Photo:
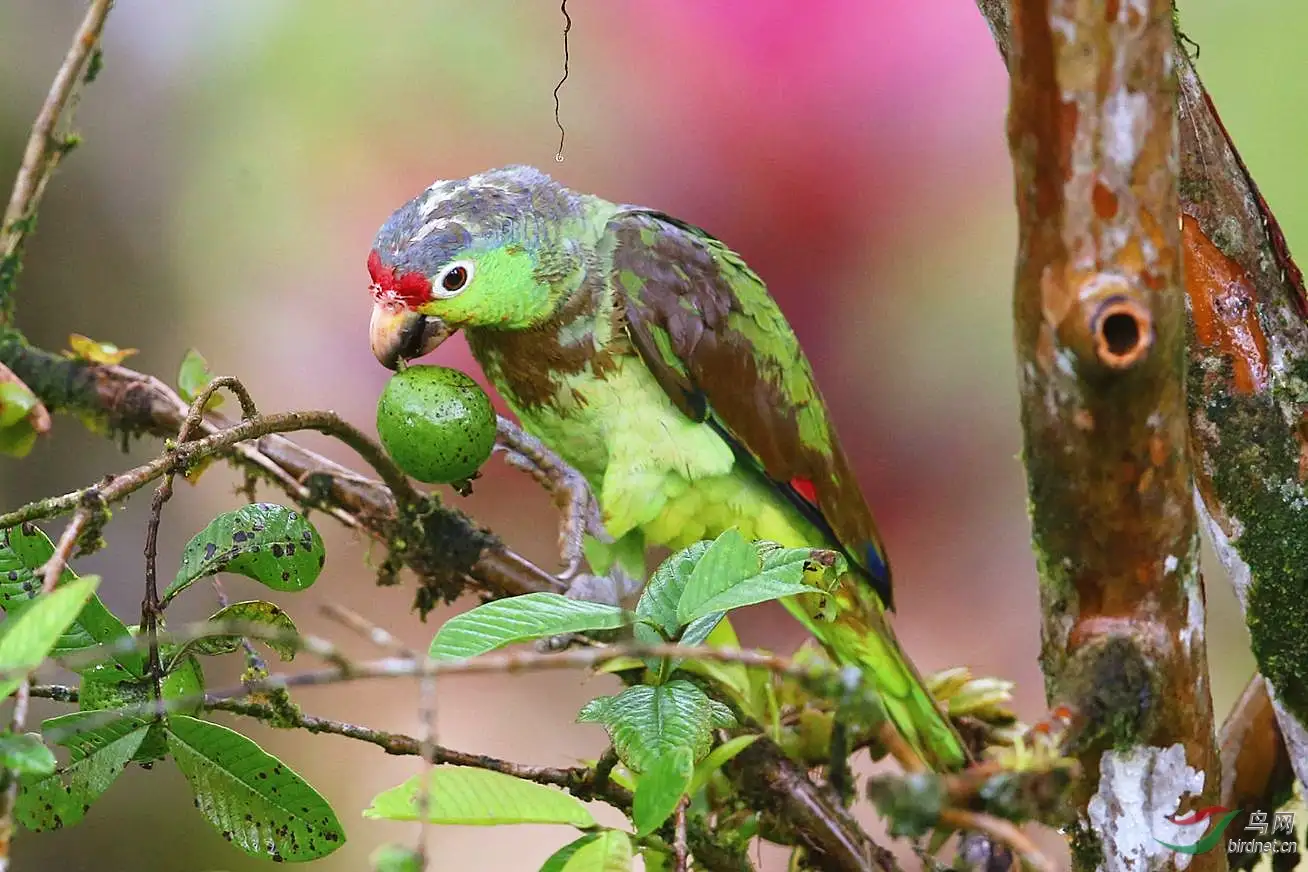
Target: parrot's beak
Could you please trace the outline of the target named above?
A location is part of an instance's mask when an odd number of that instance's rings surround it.
[[[433,350],[456,331],[440,319],[415,312],[400,304],[386,301],[375,303],[370,321],[370,338],[371,348],[378,361],[384,366],[392,370],[397,369],[401,360],[408,360],[423,356]]]

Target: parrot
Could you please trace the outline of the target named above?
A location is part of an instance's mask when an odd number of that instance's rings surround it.
[[[571,190],[536,168],[513,165],[454,180],[439,180],[390,215],[376,235],[367,263],[373,304],[369,332],[372,353],[392,371],[430,352],[462,330],[473,358],[524,428],[581,473],[593,491],[612,544],[587,543],[587,559],[599,572],[613,565],[643,579],[646,548],[661,546],[675,550],[735,528],[747,539],[772,541],[786,547],[824,547],[844,554],[850,570],[838,586],[836,615],[819,614],[816,595],[787,597],[782,603],[840,663],[868,677],[898,734],[935,770],[959,769],[969,760],[966,747],[899,646],[885,613],[893,608],[891,574],[880,537],[796,335],[759,276],[730,247],[698,227],[655,209],[616,203]]]

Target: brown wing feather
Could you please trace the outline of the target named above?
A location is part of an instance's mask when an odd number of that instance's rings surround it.
[[[862,569],[889,609],[892,605],[890,574],[873,518],[839,442],[807,361],[791,330],[762,283],[739,256],[704,231],[662,213],[635,209],[622,211],[608,224],[614,288],[625,298],[626,327],[633,345],[677,408],[694,420],[708,421],[731,444],[738,457],[760,473]],[[801,438],[801,415],[820,416],[826,444]],[[768,338],[765,350],[746,333]],[[811,495],[800,492],[809,483]]]

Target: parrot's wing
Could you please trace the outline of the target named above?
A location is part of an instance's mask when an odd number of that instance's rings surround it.
[[[887,608],[892,608],[890,573],[871,514],[839,442],[808,363],[791,328],[761,280],[734,251],[704,231],[660,212],[626,207],[608,223],[606,235],[612,244],[612,282],[634,347],[674,403],[692,419],[711,423],[744,461],[763,472],[777,490],[865,571]]]

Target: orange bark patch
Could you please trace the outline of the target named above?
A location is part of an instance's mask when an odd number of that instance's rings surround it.
[[[1234,359],[1234,389],[1245,394],[1261,392],[1267,387],[1269,374],[1267,341],[1256,315],[1254,284],[1240,265],[1220,251],[1204,234],[1194,218],[1187,214],[1182,217],[1185,274],[1197,339],[1202,345]]]
[[[1115,216],[1118,210],[1118,197],[1101,181],[1096,181],[1092,193],[1092,200],[1096,216],[1101,219],[1109,219]]]

